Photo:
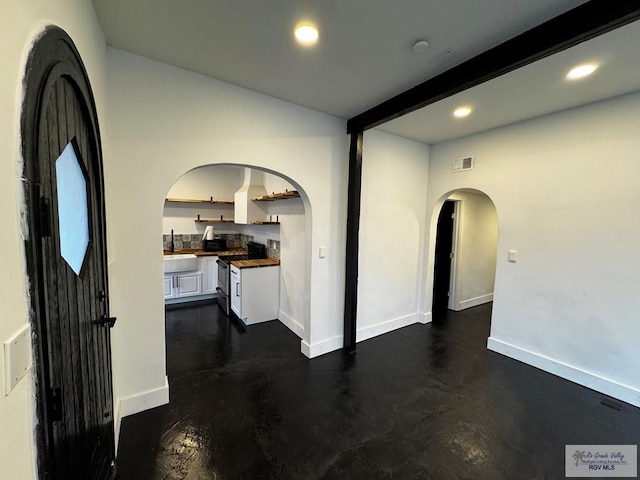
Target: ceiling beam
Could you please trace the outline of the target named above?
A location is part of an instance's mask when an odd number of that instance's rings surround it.
[[[369,129],[507,73],[637,20],[640,18],[640,3],[636,0],[592,0],[525,32],[499,45],[376,106],[348,120],[347,133],[351,134]]]

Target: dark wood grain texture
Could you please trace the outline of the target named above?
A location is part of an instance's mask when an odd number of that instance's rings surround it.
[[[28,205],[28,223],[30,235],[26,242],[27,264],[30,282],[36,350],[38,468],[40,478],[63,479],[81,478],[102,479],[112,476],[114,455],[110,345],[110,331],[99,319],[109,315],[104,210],[104,186],[99,132],[93,98],[84,67],[70,38],[60,28],[50,27],[33,47],[28,63],[22,123],[25,186]],[[89,242],[83,264],[78,275],[62,257],[59,233],[57,159],[69,144],[73,147],[87,184]]]

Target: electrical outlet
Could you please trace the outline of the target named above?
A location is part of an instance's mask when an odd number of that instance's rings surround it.
[[[5,377],[5,395],[8,395],[29,370],[31,366],[31,355],[30,326],[26,325],[4,343]]]

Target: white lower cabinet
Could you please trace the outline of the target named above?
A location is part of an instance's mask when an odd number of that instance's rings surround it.
[[[195,272],[189,272],[170,274],[164,276],[164,299],[181,299],[187,297],[199,296],[202,292],[202,273],[197,271]]]
[[[165,274],[164,279],[164,296],[165,300],[170,299],[175,297],[175,293],[174,288],[175,282],[174,275],[169,274]]]
[[[202,293],[202,272],[188,272],[176,276],[177,283],[176,292],[176,298],[180,298],[196,296]]]
[[[278,319],[280,284],[280,266],[275,266],[248,268],[239,268],[232,265],[230,269],[230,286],[231,310],[247,325]]]
[[[202,294],[204,295],[215,294],[217,285],[218,275],[217,256],[199,257],[200,269],[202,273]]]
[[[185,272],[173,273],[164,275],[164,298],[166,304],[170,304],[210,299],[217,296],[216,292],[218,271],[217,266],[217,256],[203,256],[198,258],[198,270]]]

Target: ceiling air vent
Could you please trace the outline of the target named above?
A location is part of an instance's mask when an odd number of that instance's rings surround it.
[[[453,160],[452,167],[452,172],[458,172],[470,170],[474,168],[475,164],[475,160],[473,156],[468,156],[459,158]]]

